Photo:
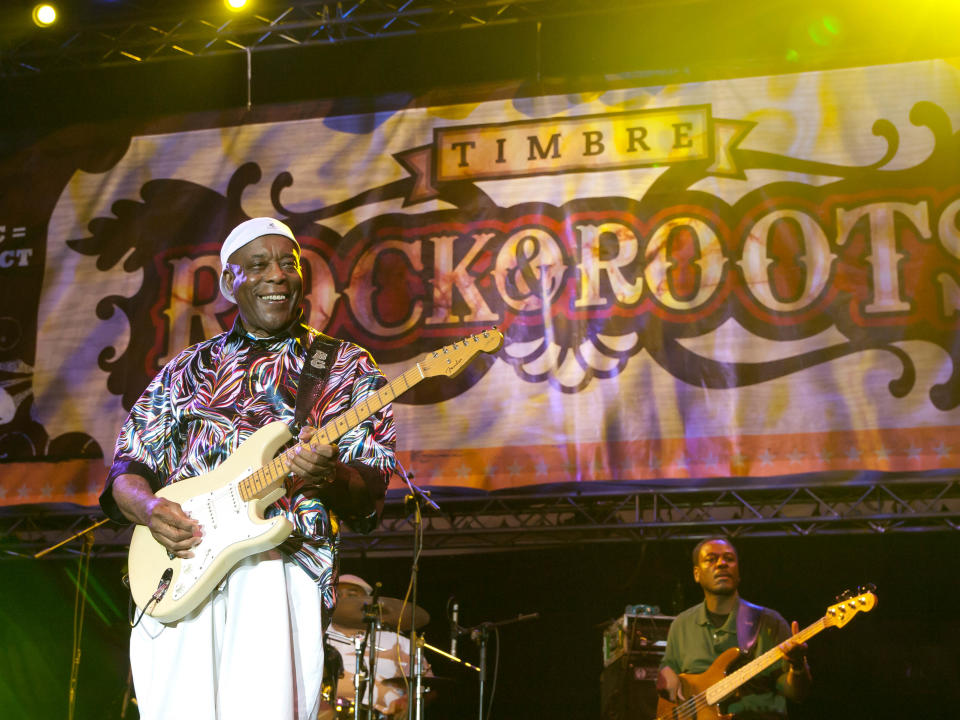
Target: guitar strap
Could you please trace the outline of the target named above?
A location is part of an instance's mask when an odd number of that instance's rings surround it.
[[[307,418],[311,410],[319,399],[328,375],[330,366],[340,345],[341,341],[320,333],[314,339],[307,351],[299,379],[295,404],[294,435],[298,434],[301,427]]]
[[[737,639],[740,652],[747,655],[754,649],[760,629],[761,607],[747,601],[741,597],[739,601],[736,623]]]

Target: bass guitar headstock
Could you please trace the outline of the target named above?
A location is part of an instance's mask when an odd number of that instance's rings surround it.
[[[823,618],[828,626],[843,627],[856,615],[862,612],[869,612],[875,607],[877,600],[874,587],[870,588],[860,588],[855,596],[850,590],[846,592],[839,598],[840,602],[831,605]]]

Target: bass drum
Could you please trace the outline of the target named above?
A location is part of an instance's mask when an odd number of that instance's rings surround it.
[[[357,709],[352,700],[344,698],[337,698],[332,705],[327,702],[326,697],[316,720],[353,720],[356,714]],[[370,711],[366,705],[359,708],[359,719],[364,720],[388,720],[388,717],[376,710]]]

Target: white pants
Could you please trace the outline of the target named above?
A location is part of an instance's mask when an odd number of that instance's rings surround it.
[[[243,560],[203,605],[178,622],[165,625],[146,615],[132,631],[130,645],[131,664],[140,717],[147,720],[315,720],[319,707],[323,672],[322,599],[319,587],[297,564],[273,550]]]

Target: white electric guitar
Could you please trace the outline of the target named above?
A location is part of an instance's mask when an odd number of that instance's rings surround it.
[[[275,547],[283,542],[293,530],[291,523],[281,516],[264,519],[264,510],[285,494],[286,458],[291,449],[274,458],[278,450],[293,438],[288,427],[283,421],[275,421],[260,429],[245,441],[217,468],[204,475],[179,481],[161,489],[157,495],[180,504],[184,511],[204,528],[203,539],[193,550],[194,557],[185,559],[174,556],[155,540],[146,525],[136,525],[130,544],[128,562],[131,593],[136,604],[143,612],[163,622],[179,620],[199,605],[237,562],[246,557]],[[397,378],[321,427],[311,441],[311,445],[330,444],[425,378],[443,375],[453,377],[481,352],[494,353],[502,344],[503,336],[495,327],[427,354],[422,360]]]

